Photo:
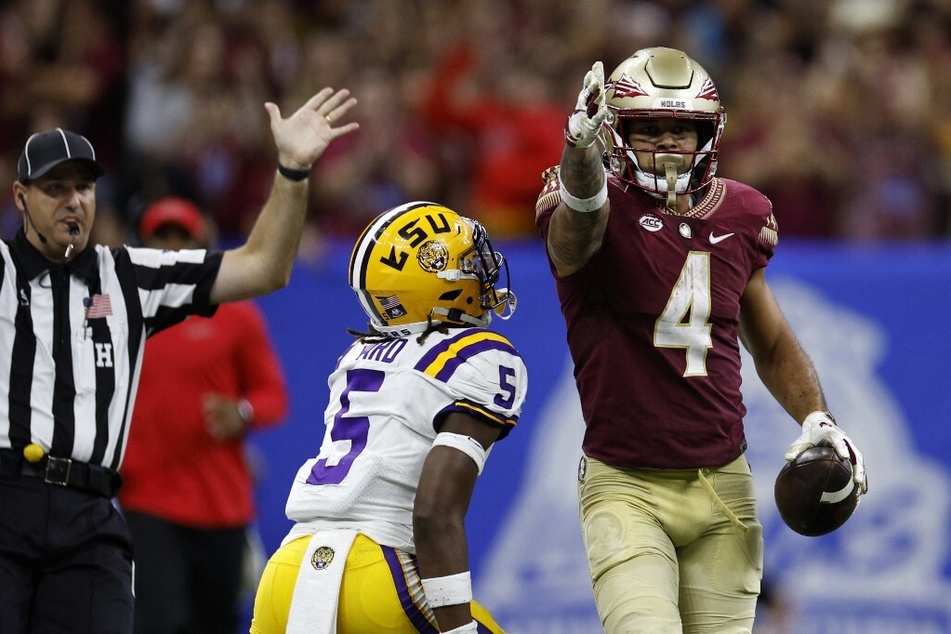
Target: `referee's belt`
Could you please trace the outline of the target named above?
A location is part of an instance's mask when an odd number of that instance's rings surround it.
[[[61,458],[45,455],[35,463],[28,461],[21,452],[3,447],[0,451],[0,465],[3,469],[15,472],[25,476],[43,479],[46,483],[111,498],[115,496],[121,485],[121,478],[115,470],[99,465],[82,462],[67,458]]]

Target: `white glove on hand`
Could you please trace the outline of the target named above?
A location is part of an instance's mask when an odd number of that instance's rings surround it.
[[[790,445],[785,454],[785,460],[791,461],[804,451],[815,446],[831,446],[841,458],[849,460],[852,465],[853,479],[862,494],[867,493],[866,471],[862,454],[858,451],[854,444],[841,429],[837,427],[833,417],[826,412],[816,411],[809,414],[803,422],[801,435]]]
[[[602,61],[596,61],[585,77],[583,88],[579,94],[575,109],[569,117],[565,131],[566,141],[569,146],[583,149],[592,145],[596,139],[603,123],[609,114],[606,104],[604,89],[604,73]]]

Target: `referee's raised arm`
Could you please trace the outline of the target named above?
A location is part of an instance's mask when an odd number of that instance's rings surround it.
[[[307,181],[313,164],[334,139],[358,129],[357,122],[340,122],[357,102],[346,89],[336,91],[325,87],[287,119],[282,118],[278,107],[270,102],[266,106],[279,158],[275,180],[270,195],[244,246],[225,252],[211,295],[211,301],[216,304],[262,295],[288,285],[305,220],[308,191]]]
[[[61,127],[38,132],[26,139],[12,187],[14,202],[22,214],[23,228],[12,238],[0,241],[0,509],[0,632],[131,632],[133,628],[133,550],[128,525],[113,500],[122,482],[119,474],[126,448],[146,337],[193,315],[212,316],[218,304],[262,295],[287,285],[295,261],[306,214],[309,170],[333,140],[357,129],[358,124],[339,122],[356,103],[347,90],[323,89],[285,120],[275,104],[266,104],[279,160],[272,191],[245,245],[226,252],[203,249],[172,251],[124,246],[111,248],[89,242],[96,211],[96,182],[105,173],[88,138]]]

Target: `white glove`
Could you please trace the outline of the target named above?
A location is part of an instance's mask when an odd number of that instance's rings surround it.
[[[852,465],[853,479],[862,494],[867,492],[866,470],[863,457],[854,444],[836,424],[834,419],[828,412],[816,411],[809,414],[803,422],[801,435],[790,445],[785,454],[785,460],[791,461],[804,451],[815,446],[831,446],[841,458],[849,460]]]
[[[603,123],[609,114],[604,93],[604,73],[602,61],[596,61],[585,77],[583,88],[579,94],[575,109],[568,119],[565,132],[566,141],[569,146],[583,149],[592,145],[596,139]]]

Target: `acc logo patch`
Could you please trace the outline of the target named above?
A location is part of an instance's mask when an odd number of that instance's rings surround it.
[[[335,553],[333,549],[326,546],[317,548],[312,557],[311,562],[312,566],[317,570],[323,570],[327,568],[334,559]]]
[[[417,257],[420,267],[424,270],[431,273],[442,271],[447,267],[448,263],[449,255],[447,247],[441,242],[435,241],[430,241],[421,245],[417,253]]]
[[[645,214],[640,218],[638,222],[641,226],[649,231],[654,232],[661,230],[663,227],[663,221],[658,217],[652,214]]]

